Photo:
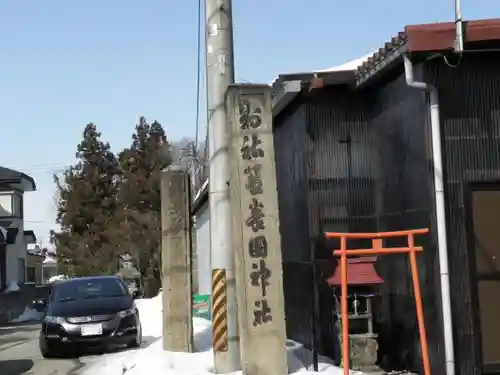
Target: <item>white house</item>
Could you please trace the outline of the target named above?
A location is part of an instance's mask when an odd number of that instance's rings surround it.
[[[24,236],[23,203],[24,192],[36,191],[36,186],[33,178],[21,172],[2,167],[0,165],[0,289],[5,288],[8,284],[13,283],[21,284],[26,281],[27,245]]]
[[[42,282],[45,283],[49,282],[49,280],[57,276],[58,274],[57,262],[56,258],[48,254],[42,264]]]

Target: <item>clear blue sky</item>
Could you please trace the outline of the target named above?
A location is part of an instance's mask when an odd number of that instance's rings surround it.
[[[30,0],[1,0],[0,5],[0,99],[1,136],[0,164],[21,170],[35,177],[39,191],[27,194],[25,204],[26,228],[33,229],[45,242],[48,238],[48,230],[54,226],[54,188],[50,174],[74,161],[75,148],[85,123],[95,122],[116,151],[127,145],[136,120],[141,115],[161,121],[171,139],[194,135],[195,109],[197,0]],[[407,24],[452,20],[454,13],[452,0],[397,1],[393,0],[368,1],[298,0],[233,0],[234,11],[236,80],[271,82],[278,73],[328,68],[363,55],[381,46]],[[463,0],[464,19],[491,18],[500,16],[498,0]],[[200,126],[204,135],[205,122]]]

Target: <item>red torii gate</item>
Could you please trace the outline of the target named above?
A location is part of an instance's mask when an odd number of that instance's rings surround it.
[[[416,255],[417,252],[422,252],[424,248],[414,245],[414,236],[428,233],[429,229],[417,229],[413,230],[409,230],[389,232],[367,233],[345,233],[325,232],[326,238],[340,238],[340,250],[334,250],[334,255],[340,257],[341,284],[341,305],[342,327],[342,351],[344,375],[349,375],[350,362],[349,353],[349,328],[347,298],[347,282],[348,278],[347,271],[347,257],[350,255],[358,256],[369,255],[380,255],[402,253],[409,253],[417,316],[422,354],[422,358],[425,375],[431,375],[430,366],[421,294]],[[372,239],[372,249],[347,249],[347,239]],[[407,237],[408,247],[399,247],[383,248],[383,238]]]

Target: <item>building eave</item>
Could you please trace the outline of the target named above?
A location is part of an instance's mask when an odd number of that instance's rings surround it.
[[[318,81],[327,85],[334,84],[350,84],[354,83],[355,77],[354,70],[368,55],[362,57],[331,68],[307,72],[280,74],[271,84],[273,92],[272,114],[274,119],[276,117],[296,99],[304,90],[308,91],[317,87]],[[208,199],[209,193],[208,178],[203,184],[196,194],[192,204],[191,211],[194,216]]]
[[[456,37],[456,30],[455,23],[449,22],[439,23],[415,25],[409,25],[405,27],[403,32],[400,32],[369,58],[356,71],[356,87],[359,88],[376,79],[381,73],[385,73],[399,64],[402,65],[402,55],[406,53],[417,54],[444,54],[452,53]],[[490,42],[492,48],[497,49],[500,44],[500,19],[487,19],[485,20],[478,20],[464,21],[464,37],[465,51],[462,53],[471,53],[477,50],[475,46],[479,43]],[[480,50],[484,51],[484,47]]]
[[[28,236],[30,239],[27,243],[28,244],[35,244],[37,240],[37,238],[33,230],[24,230],[23,233],[25,240]]]
[[[0,166],[0,183],[11,186],[24,192],[32,191],[36,191],[36,185],[34,179],[30,176],[22,172]]]
[[[191,213],[192,215],[196,215],[201,207],[207,202],[208,202],[209,192],[209,179],[207,178],[204,182],[201,187],[196,194],[191,206]]]
[[[273,86],[274,94],[274,102],[272,106],[272,112],[273,118],[277,116],[299,95],[302,89],[302,80],[298,79],[294,79],[287,81],[280,81]]]

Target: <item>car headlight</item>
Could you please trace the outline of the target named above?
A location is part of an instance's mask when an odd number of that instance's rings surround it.
[[[121,318],[124,318],[128,316],[134,315],[136,310],[134,309],[136,308],[129,308],[131,309],[123,310],[118,312],[118,316]]]
[[[46,315],[43,320],[48,323],[62,324],[64,322],[64,318],[55,316]]]

